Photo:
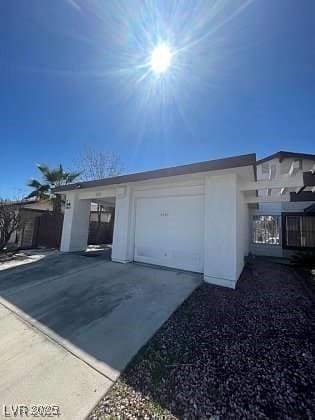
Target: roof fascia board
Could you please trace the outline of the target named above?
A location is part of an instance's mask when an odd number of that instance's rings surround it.
[[[246,154],[248,155],[235,156],[227,158],[208,161],[191,164],[168,168],[120,176],[98,180],[72,184],[59,187],[53,190],[56,193],[63,193],[67,191],[71,191],[80,190],[88,188],[112,186],[134,182],[165,178],[176,176],[215,171],[247,166],[251,166],[255,167],[256,163],[256,154]]]

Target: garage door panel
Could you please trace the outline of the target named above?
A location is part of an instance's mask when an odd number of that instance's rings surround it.
[[[202,196],[182,196],[180,197],[148,198],[138,199],[136,203],[136,221],[135,244],[135,252],[134,259],[137,261],[161,265],[193,271],[203,272],[203,256],[204,208],[204,201]]]
[[[138,257],[147,258],[162,258],[164,254],[164,249],[156,246],[154,247],[147,245],[144,244],[141,246],[136,247],[136,254]]]
[[[154,200],[137,200],[136,213],[136,220],[135,257],[142,258],[161,258],[164,253],[164,243],[165,239],[164,234],[164,226],[163,221],[160,216],[160,212]]]

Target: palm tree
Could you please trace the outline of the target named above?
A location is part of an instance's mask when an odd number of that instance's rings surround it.
[[[62,198],[60,194],[53,194],[53,189],[59,186],[71,183],[80,175],[80,172],[65,172],[61,164],[56,168],[50,168],[46,165],[37,164],[37,167],[42,175],[43,181],[41,182],[33,178],[27,185],[34,189],[26,198],[26,199],[34,197],[38,199],[48,199],[52,200],[53,206],[53,212],[57,213],[61,213]]]

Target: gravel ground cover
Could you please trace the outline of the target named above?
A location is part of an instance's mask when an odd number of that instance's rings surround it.
[[[119,379],[90,415],[89,419],[177,419],[225,419],[246,418],[313,419],[315,414],[315,388],[313,351],[314,339],[314,304],[301,278],[287,266],[259,261],[247,266],[235,291],[206,284],[201,285],[170,318],[132,361]]]

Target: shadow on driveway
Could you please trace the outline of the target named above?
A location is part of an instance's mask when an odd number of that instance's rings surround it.
[[[152,268],[131,264],[115,264],[104,258],[88,258],[81,254],[57,254],[35,263],[22,267],[0,272],[0,326],[2,331],[7,331],[0,339],[0,368],[9,366],[8,375],[0,380],[0,393],[8,403],[20,403],[27,400],[35,402],[49,397],[52,389],[61,405],[66,404],[61,398],[67,398],[67,405],[72,397],[75,402],[66,409],[70,418],[84,418],[136,353],[200,283],[201,275]],[[80,384],[76,368],[67,369],[65,377],[61,373],[47,374],[50,368],[42,368],[54,360],[56,369],[64,362],[65,352],[76,358],[86,368],[93,369],[94,375],[82,393],[76,392]],[[32,367],[31,379],[25,374],[28,370],[24,368],[15,368],[28,358]],[[45,352],[41,351],[38,335],[44,340],[46,346],[48,339],[50,344]],[[85,409],[84,416],[77,416],[83,405]],[[7,355],[14,348],[14,358]],[[23,327],[16,325],[17,317]],[[100,383],[99,376],[106,380]],[[80,380],[85,381],[83,373]],[[39,388],[38,381],[43,384]]]

